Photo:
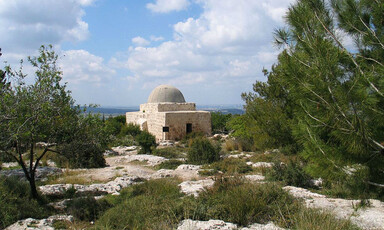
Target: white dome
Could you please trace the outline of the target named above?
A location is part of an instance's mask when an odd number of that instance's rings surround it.
[[[178,103],[185,103],[185,100],[183,95],[180,90],[172,86],[168,85],[160,85],[153,90],[149,96],[148,101],[148,103],[161,103],[165,102]]]

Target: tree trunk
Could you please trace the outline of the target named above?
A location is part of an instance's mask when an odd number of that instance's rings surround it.
[[[36,172],[32,171],[30,173],[30,180],[29,180],[31,196],[32,198],[38,200],[39,198],[35,181],[35,173]]]

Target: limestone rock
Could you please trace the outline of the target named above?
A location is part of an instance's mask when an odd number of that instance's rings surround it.
[[[118,195],[121,189],[140,182],[143,180],[139,177],[126,176],[122,177],[118,177],[113,181],[103,184],[80,185],[78,184],[59,184],[40,186],[39,188],[42,194],[45,195],[56,196],[60,196],[64,194],[67,190],[71,189],[75,189],[76,194],[91,194],[95,195],[108,194]]]
[[[248,158],[252,157],[252,155],[244,153],[239,153],[241,154],[229,155],[228,158],[241,158],[239,159],[244,158]]]
[[[111,150],[116,153],[118,154],[116,155],[124,155],[130,153],[132,151],[137,149],[137,146],[118,146],[116,147],[112,147]]]
[[[160,164],[166,161],[168,161],[169,160],[163,157],[151,155],[145,154],[138,154],[136,155],[129,155],[119,159],[117,163],[130,162],[134,161],[147,162],[147,165],[150,166],[155,166]]]
[[[178,227],[177,230],[217,230],[215,229],[228,230],[237,229],[237,225],[232,223],[227,223],[221,220],[198,221],[190,220],[190,219],[186,219],[181,222]]]
[[[62,169],[54,167],[38,167],[36,170],[36,180],[39,181],[46,179],[49,176],[62,174]],[[6,176],[8,177],[13,176],[17,177],[21,179],[25,179],[25,177],[24,173],[22,169],[14,169],[12,170],[4,170],[0,171],[0,175]]]
[[[214,181],[211,179],[204,179],[206,180],[189,181],[185,181],[179,184],[181,191],[187,195],[192,195],[196,197],[200,194],[198,193],[201,192],[208,188],[212,187],[214,185]]]
[[[52,226],[54,222],[59,221],[64,221],[73,222],[73,216],[61,215],[53,215],[55,216],[51,216],[46,219],[37,220],[37,219],[30,218],[18,221],[4,229],[7,230],[31,230],[35,229],[46,230],[55,230]]]
[[[329,211],[335,214],[336,217],[346,219],[350,219],[351,221],[362,229],[384,229],[384,203],[378,200],[370,199],[369,202],[371,204],[366,207],[361,208],[357,208],[361,200],[351,200],[335,198],[327,198],[326,196],[308,191],[308,190],[291,186],[287,186],[282,189],[286,190],[294,196],[299,198],[303,198],[305,203],[307,207],[313,208],[317,208]]]
[[[273,167],[274,163],[270,162],[255,162],[257,163],[250,162],[246,162],[246,164],[251,166],[255,168],[259,168],[261,167],[265,168],[269,168]]]
[[[242,230],[285,230],[275,225],[271,222],[267,224],[253,224],[247,227],[241,228],[237,228],[239,227],[235,224],[231,223],[220,220],[198,221],[189,219],[186,219],[181,222],[178,227],[177,230],[233,230],[237,229]]]
[[[246,177],[244,178],[252,182],[257,182],[264,181],[265,179],[265,177],[261,175],[247,175],[243,176]]]

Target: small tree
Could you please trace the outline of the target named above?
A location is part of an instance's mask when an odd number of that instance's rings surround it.
[[[37,199],[38,195],[35,180],[36,170],[42,158],[49,152],[61,153],[61,147],[66,144],[73,143],[74,140],[86,141],[89,145],[88,147],[92,147],[99,144],[99,140],[94,138],[90,139],[84,138],[81,122],[83,118],[80,110],[78,106],[74,106],[74,101],[66,89],[66,84],[61,84],[62,77],[62,73],[56,64],[58,57],[52,49],[52,46],[47,47],[41,46],[38,57],[27,57],[30,64],[36,69],[35,74],[35,80],[33,84],[27,85],[25,82],[26,75],[22,73],[22,67],[17,71],[13,71],[8,65],[7,69],[7,76],[1,78],[0,91],[0,154],[9,156],[16,160],[22,168],[26,178],[30,184],[32,197]],[[41,150],[37,148],[37,142],[45,142]]]
[[[154,136],[148,132],[147,131],[143,131],[138,135],[136,136],[136,140],[141,147],[140,153],[146,154],[147,153],[152,153],[152,149],[156,146],[156,140]]]
[[[194,139],[193,139],[189,148],[187,158],[188,156],[188,162],[195,164],[202,164],[211,163],[219,160],[220,158],[220,154],[219,156],[220,149],[219,147],[215,148],[215,147],[207,138],[203,137],[199,137]]]

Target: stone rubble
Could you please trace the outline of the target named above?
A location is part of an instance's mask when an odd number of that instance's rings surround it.
[[[37,220],[37,219],[30,218],[18,221],[15,223],[4,229],[6,230],[32,230],[36,229],[45,230],[55,230],[52,226],[54,222],[59,221],[73,222],[73,216],[61,215],[53,215],[55,216],[51,216],[46,219]]]
[[[181,222],[178,227],[177,230],[236,230],[285,230],[282,228],[278,227],[271,222],[267,224],[253,224],[247,227],[241,228],[240,228],[235,224],[219,220],[199,221],[188,219],[186,219]]]
[[[355,224],[362,229],[367,229],[384,230],[384,202],[378,201],[380,200],[369,199],[369,205],[365,207],[358,208],[361,201],[359,200],[351,200],[335,198],[329,198],[324,195],[311,192],[306,189],[289,186],[282,188],[287,191],[295,197],[299,198],[303,198],[306,206],[310,208],[317,208],[329,211],[335,214],[337,218],[349,219]]]
[[[244,158],[249,158],[253,156],[253,155],[248,154],[244,153],[239,153],[241,154],[229,155],[228,158],[241,158],[239,159]]]
[[[214,184],[214,180],[210,179],[203,179],[205,180],[189,181],[185,181],[179,184],[180,190],[187,195],[191,195],[197,197],[198,197],[199,193],[203,191],[207,188],[209,188],[213,186]]]
[[[40,186],[39,189],[43,195],[56,196],[62,196],[67,190],[71,189],[75,189],[76,194],[90,194],[99,195],[106,194],[119,195],[120,190],[131,185],[139,183],[143,181],[143,178],[130,176],[126,176],[122,177],[118,177],[114,180],[104,184],[78,185],[80,184],[57,184]]]
[[[112,147],[111,150],[117,154],[115,155],[124,155],[128,154],[134,150],[138,149],[137,148],[137,146],[118,146],[116,147]]]
[[[147,162],[147,165],[150,166],[155,166],[160,164],[166,161],[168,161],[168,159],[163,157],[145,154],[139,154],[135,155],[128,155],[124,157],[117,160],[116,159],[116,163],[132,162],[133,161]]]
[[[274,163],[270,162],[255,162],[257,163],[250,162],[246,162],[246,164],[251,166],[255,168],[259,168],[261,167],[265,168],[269,168],[273,167]]]
[[[36,177],[35,175],[36,181],[40,181],[44,180],[49,176],[58,175],[63,173],[63,170],[59,168],[53,167],[37,167],[36,172]],[[11,170],[2,170],[0,171],[0,175],[6,176],[9,177],[14,176],[21,179],[26,180],[24,173],[22,169],[13,169]]]

